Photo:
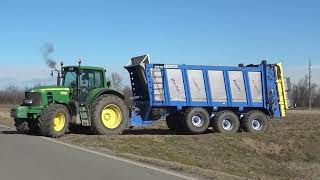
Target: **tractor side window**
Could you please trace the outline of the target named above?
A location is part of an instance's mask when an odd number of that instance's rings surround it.
[[[90,88],[91,86],[90,78],[89,77],[89,73],[87,71],[83,71],[80,77],[80,87],[85,88]]]
[[[91,71],[89,74],[88,72],[88,76],[90,87],[91,88],[95,88],[94,75]]]
[[[103,87],[102,77],[102,73],[100,72],[95,72],[95,76],[93,77],[95,77],[94,82],[95,82],[95,86],[96,88],[101,87]]]
[[[72,86],[76,86],[77,76],[75,71],[69,71],[65,73],[63,81],[63,86],[72,87]]]
[[[91,89],[98,88],[103,86],[102,79],[102,73],[97,71],[91,70],[84,70],[81,76],[81,86],[84,87]]]

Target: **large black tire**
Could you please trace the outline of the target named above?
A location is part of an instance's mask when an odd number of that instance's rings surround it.
[[[192,134],[199,134],[204,133],[208,129],[210,122],[210,117],[208,112],[206,109],[198,107],[193,107],[195,108],[191,108],[187,109],[184,113],[183,120],[184,129],[185,129],[187,133]]]
[[[22,134],[26,134],[28,133],[30,129],[29,130],[28,122],[26,120],[20,119],[14,119],[15,123],[15,126],[18,133]]]
[[[49,137],[57,138],[61,137],[65,134],[68,129],[69,124],[70,120],[70,114],[68,109],[66,106],[59,104],[51,104],[44,109],[40,115],[38,124],[40,131],[41,135]],[[64,121],[65,122],[61,121],[63,125],[63,127],[59,130],[55,129],[56,125],[54,124],[54,120],[57,116],[62,117],[63,117]]]
[[[128,121],[129,117],[129,113],[128,109],[124,103],[124,100],[117,96],[112,94],[105,94],[107,95],[102,95],[97,98],[92,105],[91,110],[91,122],[92,120],[91,128],[94,134],[107,135],[113,135],[122,134],[123,131],[129,127],[129,123]],[[102,118],[102,114],[103,110],[109,105],[111,105],[119,109],[121,114],[121,120],[119,124],[114,128],[107,127],[103,122]]]
[[[217,113],[214,118],[213,127],[216,132],[223,133],[234,133],[238,132],[240,125],[239,119],[237,115],[231,111],[227,110],[224,110]]]
[[[29,135],[38,135],[40,134],[40,130],[38,125],[38,121],[37,121],[33,119],[29,119],[27,120],[29,129],[30,130],[26,133]]]
[[[180,133],[184,131],[184,128],[183,123],[181,119],[182,117],[181,113],[177,112],[172,114],[171,114],[166,117],[166,123],[168,128],[173,131],[177,133]]]
[[[242,128],[245,132],[260,133],[267,131],[269,126],[269,120],[268,116],[264,113],[260,111],[256,110],[252,110],[254,111],[249,111],[249,112],[245,114],[243,119],[241,122],[241,126]]]
[[[14,119],[15,123],[15,125],[17,132],[22,134],[37,135],[39,132],[39,128],[37,123],[36,120],[30,119]]]

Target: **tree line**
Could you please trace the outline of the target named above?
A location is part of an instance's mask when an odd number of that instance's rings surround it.
[[[308,78],[307,76],[295,83],[291,84],[291,88],[289,88],[289,96],[292,103],[299,107],[308,107],[309,103],[309,97]],[[21,104],[24,98],[24,93],[28,88],[19,88],[15,86],[9,86],[9,87],[0,91],[0,104]],[[125,98],[125,102],[128,107],[133,106],[133,101],[131,100],[132,94],[131,87],[127,85],[124,85],[122,76],[120,74],[113,72],[110,77],[112,87],[124,93]],[[312,107],[320,107],[320,85],[313,83],[311,86],[311,93]]]
[[[309,105],[309,97],[311,94],[311,101],[312,107],[320,107],[320,88],[318,84],[312,83],[311,86],[311,93],[309,93],[309,85],[308,76],[305,76],[304,78],[298,81],[298,82],[291,85],[291,92],[289,93],[294,104],[298,107],[308,107]]]

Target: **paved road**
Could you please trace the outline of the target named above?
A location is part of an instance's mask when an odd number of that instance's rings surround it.
[[[41,137],[35,136],[20,135],[11,130],[0,127],[0,180],[15,180],[19,179],[28,180],[62,180],[66,179],[71,180],[110,180],[114,179],[125,180],[145,180],[149,179],[156,180],[165,180],[182,179],[182,177],[172,175],[152,169],[142,167],[129,163],[105,157],[95,154],[59,144],[45,139]]]

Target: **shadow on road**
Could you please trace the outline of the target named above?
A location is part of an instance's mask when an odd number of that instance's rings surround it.
[[[1,129],[0,134],[15,135],[20,135],[35,136],[39,136],[41,135],[37,133],[33,134],[26,134],[20,133],[15,130],[2,130]]]
[[[15,130],[3,130],[5,131],[0,131],[0,134],[21,134],[19,133]]]
[[[123,135],[171,135],[176,134],[176,133],[170,130],[164,129],[130,129],[123,131]],[[86,128],[73,128],[67,133],[69,134],[73,134],[90,135],[96,135],[90,129]]]
[[[168,129],[128,129],[130,130],[126,130],[122,133],[125,135],[171,135],[176,134],[176,133]]]
[[[181,133],[173,131],[169,129],[159,129],[153,128],[147,129],[130,129],[123,131],[123,135],[189,135],[186,133]],[[90,129],[91,128],[78,126],[76,127],[69,127],[69,131],[65,134],[75,134],[90,135],[94,135]],[[0,134],[22,134],[14,130],[10,130],[12,129],[8,130],[4,130],[0,131]],[[25,134],[23,135],[36,136],[42,136],[38,133],[40,132],[38,132],[34,134]],[[214,132],[211,129],[204,133],[205,134]]]
[[[159,129],[153,128],[151,129],[133,129],[125,130],[123,133],[123,135],[190,135],[189,133],[183,132],[176,132],[169,129]],[[202,134],[205,134],[212,133],[213,131],[209,129],[207,131]]]
[[[171,135],[176,134],[175,132],[168,129],[159,129],[153,128],[147,129],[148,128],[144,129],[129,129],[124,131],[123,134],[126,135]],[[75,134],[92,135],[96,135],[91,131],[90,127],[76,126],[70,126],[69,128],[69,132],[67,133]]]

